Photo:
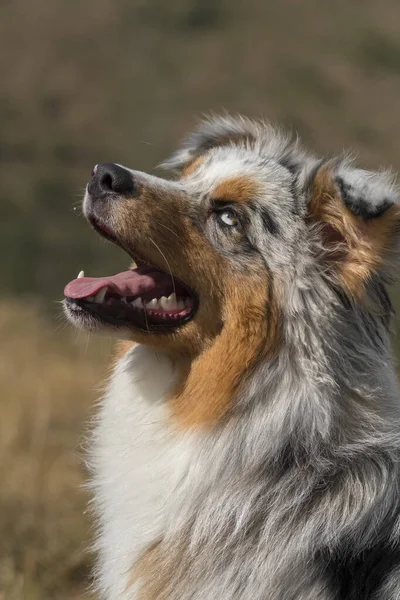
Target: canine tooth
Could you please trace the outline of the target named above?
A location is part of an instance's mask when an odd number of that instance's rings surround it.
[[[152,309],[159,308],[159,304],[157,298],[153,298],[151,301],[146,304],[146,308]]]
[[[81,270],[78,275],[77,278],[77,279],[85,277],[84,276],[84,272],[85,271]]]
[[[183,300],[179,300],[177,303],[177,308],[180,310],[184,310],[185,306],[184,302]]]
[[[99,290],[95,296],[94,301],[96,303],[103,303],[107,292],[107,286]]]
[[[167,306],[165,307],[172,310],[178,308],[177,303],[177,301],[176,294],[174,293],[170,295],[166,300]]]
[[[132,306],[140,308],[143,308],[143,304],[142,299],[140,296],[133,301],[131,302]]]
[[[94,296],[89,296],[84,299],[89,302],[94,302]]]

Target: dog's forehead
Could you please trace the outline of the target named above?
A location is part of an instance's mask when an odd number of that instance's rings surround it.
[[[258,188],[260,196],[276,196],[279,192],[290,188],[294,176],[287,168],[272,157],[264,156],[246,147],[232,147],[215,148],[204,155],[197,158],[185,179],[186,188],[194,193],[213,194],[224,183],[231,182],[234,187],[235,182],[248,183],[249,188]]]

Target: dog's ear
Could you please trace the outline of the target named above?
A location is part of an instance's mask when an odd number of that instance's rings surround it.
[[[308,193],[308,220],[312,222],[320,232],[325,252],[323,254],[329,270],[350,295],[358,296],[362,293],[366,281],[379,271],[388,279],[392,276],[400,246],[400,210],[395,189],[391,177],[388,173],[376,173],[354,168],[347,163],[327,162],[318,166],[309,180]]]
[[[226,116],[220,117],[210,118],[202,122],[199,128],[187,137],[184,141],[180,149],[161,165],[164,168],[180,173],[188,168],[205,153],[213,148],[231,145],[235,145],[254,144],[257,136],[257,127],[255,123],[243,117],[234,117]]]

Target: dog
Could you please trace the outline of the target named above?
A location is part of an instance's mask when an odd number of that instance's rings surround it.
[[[135,263],[132,268],[111,277],[88,278],[82,273],[65,287],[65,312],[78,328],[115,335],[119,340],[115,366],[100,406],[89,453],[95,509],[99,519],[96,578],[100,597],[107,600],[390,600],[400,599],[400,401],[390,342],[391,303],[386,288],[394,279],[400,246],[400,213],[396,189],[389,173],[361,170],[345,157],[320,159],[304,151],[298,142],[262,122],[228,116],[207,118],[164,165],[177,176],[167,180],[110,163],[95,166],[84,199],[84,213],[91,226],[102,236],[121,247]]]

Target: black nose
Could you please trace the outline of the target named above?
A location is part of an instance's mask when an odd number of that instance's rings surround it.
[[[92,180],[102,192],[113,192],[122,195],[129,195],[133,193],[134,189],[134,183],[132,175],[128,170],[114,163],[106,163],[97,165],[93,170],[92,175]]]

